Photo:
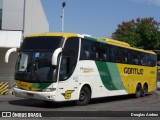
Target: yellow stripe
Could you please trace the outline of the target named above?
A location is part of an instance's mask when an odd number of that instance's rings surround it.
[[[0,86],[3,85],[3,82],[0,82]]]
[[[1,92],[5,90],[8,89],[8,86],[3,87],[5,88],[0,89],[0,93]]]
[[[26,90],[35,91],[42,90],[44,88],[32,88],[32,84],[34,83],[23,82],[23,81],[16,80],[15,79],[16,83],[17,86],[22,88]]]
[[[0,82],[0,86],[5,85],[3,84],[8,84],[8,82]]]
[[[7,95],[8,94],[8,90],[2,92],[0,92],[0,95]]]
[[[26,90],[27,90],[31,89],[29,88],[32,87],[32,83],[25,82],[16,80],[16,85]]]
[[[8,95],[8,90],[6,91],[0,92],[0,95]]]
[[[46,36],[62,36],[66,38],[71,37],[77,37],[79,35],[74,33],[69,33],[57,32],[59,33],[54,32],[52,33],[47,33],[37,34],[33,34],[26,37],[33,37]]]
[[[128,43],[116,40],[107,38],[99,38],[97,39],[103,40],[110,44],[115,45],[117,45],[125,48],[129,48],[135,50],[144,52],[148,53],[155,54],[153,51],[145,50],[132,47],[128,44]]]
[[[7,82],[0,82],[0,95],[7,95],[8,93],[8,89],[9,91],[8,86],[9,88],[9,83]]]
[[[0,93],[2,93],[8,92],[8,89],[5,90]]]
[[[8,82],[3,83],[0,87],[0,89],[1,89],[6,86],[8,86]]]

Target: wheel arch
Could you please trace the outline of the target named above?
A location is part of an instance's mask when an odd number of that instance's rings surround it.
[[[84,83],[84,85],[83,83],[79,89],[78,93],[78,97],[79,96],[81,89],[86,86],[87,87],[88,87],[91,93],[91,99],[92,97],[92,89],[90,84],[88,83]]]
[[[135,91],[137,88],[139,84],[141,88],[143,87],[141,82],[138,82],[135,87]]]
[[[146,82],[143,84],[143,87],[146,85],[148,89],[148,83]]]

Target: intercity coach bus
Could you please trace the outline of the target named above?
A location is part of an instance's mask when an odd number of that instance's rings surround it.
[[[16,96],[20,97],[36,99],[47,101],[59,102],[64,101],[76,101],[77,105],[85,105],[89,103],[90,99],[111,96],[134,94],[138,98],[147,94],[145,93],[156,91],[157,66],[156,68],[156,54],[151,51],[147,51],[131,47],[129,44],[122,42],[105,38],[95,38],[88,35],[83,35],[71,33],[46,33],[42,34],[38,34],[27,36],[24,40],[19,50],[19,55],[17,59],[15,70],[15,77],[16,87],[14,88],[14,92]]]

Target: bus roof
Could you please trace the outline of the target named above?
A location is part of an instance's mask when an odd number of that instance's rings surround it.
[[[133,47],[131,47],[128,43],[112,39],[106,38],[95,38],[89,35],[81,34],[72,33],[62,32],[46,32],[48,33],[33,34],[26,36],[27,37],[32,37],[47,36],[61,36],[65,38],[72,37],[76,37],[87,38],[91,40],[93,40],[99,42],[107,43],[109,44],[118,46],[126,48],[133,49],[138,51],[145,52],[153,54],[155,54],[155,52],[147,50],[140,49]]]
[[[26,36],[27,37],[33,37],[46,36],[63,36],[64,38],[73,37],[77,37],[80,35],[75,33],[71,33],[57,32],[52,32],[54,33],[50,32],[47,32],[47,33],[33,34]]]
[[[112,45],[116,45],[117,46],[126,48],[135,50],[148,53],[154,54],[156,53],[150,50],[146,50],[133,47],[129,46],[131,45],[129,44],[128,43],[116,40],[107,38],[98,38],[99,40],[103,40],[107,43]]]
[[[106,38],[98,38],[101,40],[107,41],[106,42],[111,44],[125,46],[130,47],[130,45],[128,43],[119,41],[117,40]]]

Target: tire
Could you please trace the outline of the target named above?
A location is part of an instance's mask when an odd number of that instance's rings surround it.
[[[140,98],[142,94],[142,89],[140,84],[138,84],[136,88],[135,98],[136,96],[136,98]]]
[[[148,92],[148,88],[147,84],[144,84],[142,91],[141,97],[142,95],[142,97],[146,96],[146,95]]]
[[[89,102],[91,98],[91,93],[90,89],[86,86],[82,88],[80,92],[79,99],[76,103],[77,105],[82,106],[87,105]]]

